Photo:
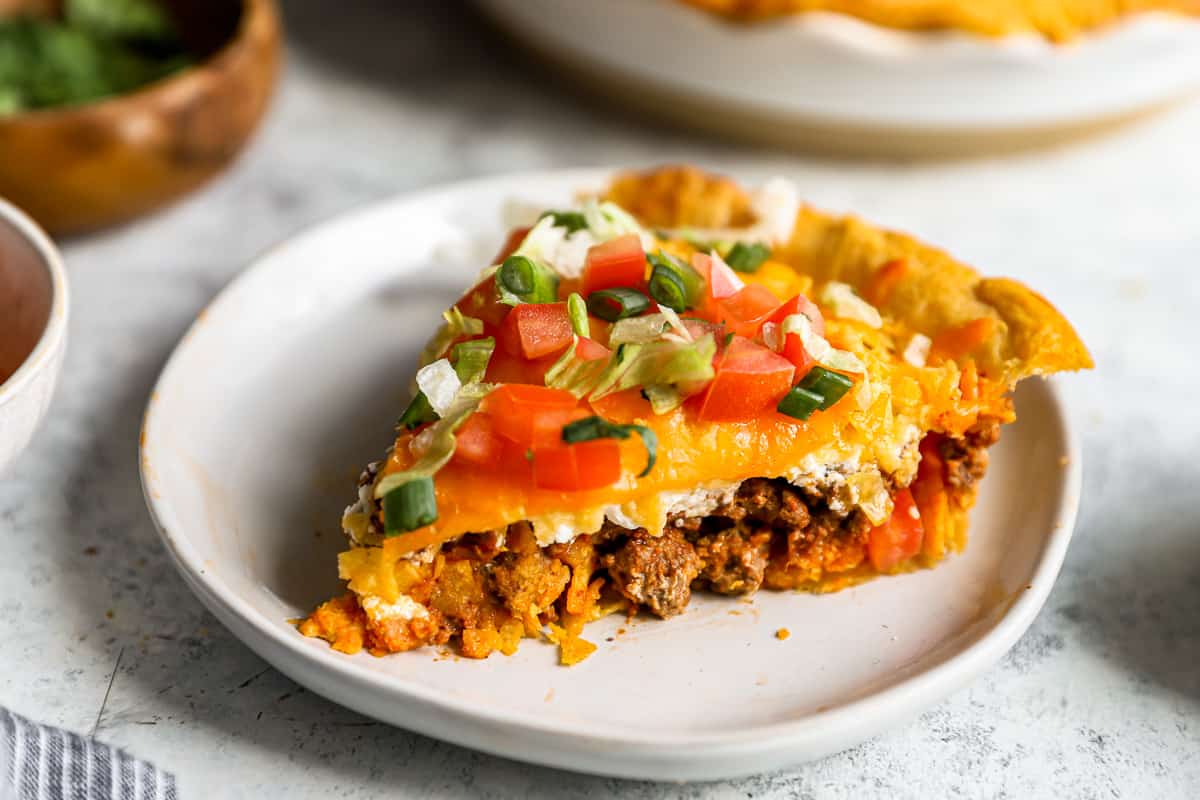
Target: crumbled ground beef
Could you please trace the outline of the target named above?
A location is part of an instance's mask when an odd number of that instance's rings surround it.
[[[464,653],[468,652],[467,633],[472,634],[470,652],[485,655],[512,637],[552,622],[584,619],[600,598],[619,594],[633,606],[665,618],[681,613],[689,603],[692,586],[730,595],[750,594],[760,589],[801,589],[824,585],[822,581],[839,574],[852,575],[866,560],[871,523],[861,510],[835,511],[825,496],[778,479],[752,478],[742,482],[733,498],[704,517],[672,516],[660,537],[641,529],[630,531],[607,522],[597,533],[578,537],[569,544],[539,547],[530,523],[518,521],[503,531],[465,535],[441,546],[437,561],[420,568],[434,573],[421,588],[429,619],[378,621],[347,615],[341,605],[331,604],[307,623],[311,632],[347,647],[363,646],[382,651],[404,650],[463,634]],[[945,486],[961,496],[969,496],[988,465],[986,449],[998,440],[1000,422],[984,419],[959,438],[940,436],[932,441],[943,464]],[[891,475],[884,478],[892,493],[902,488]],[[376,477],[373,467],[363,477],[364,486]]]
[[[700,573],[701,563],[695,549],[678,530],[668,527],[660,537],[649,536],[643,528],[634,532],[613,552],[603,557],[602,564],[607,569],[613,587],[631,601],[664,618],[680,613],[686,606],[690,598],[690,586]]]
[[[969,488],[985,474],[988,463],[987,449],[999,440],[1000,424],[995,418],[984,418],[966,432],[962,438],[945,437],[939,442],[938,451],[944,462],[944,479],[947,485],[955,487]]]
[[[714,534],[700,536],[694,546],[703,566],[699,576],[713,592],[730,595],[749,594],[754,592],[761,586],[769,557],[772,534],[768,532],[745,532],[737,526]]]

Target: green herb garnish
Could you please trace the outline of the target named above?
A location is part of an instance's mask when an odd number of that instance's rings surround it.
[[[595,316],[606,321],[613,322],[630,317],[635,317],[648,310],[650,303],[649,299],[642,293],[634,289],[617,287],[592,292],[588,299],[588,310]]]
[[[648,288],[651,296],[658,303],[680,313],[697,306],[704,286],[704,280],[692,267],[660,251],[656,253],[648,254],[647,258],[652,267]]]
[[[555,226],[566,228],[569,233],[573,233],[579,230],[587,228],[588,224],[584,214],[577,211],[545,211],[538,220],[548,217],[552,218]]]
[[[812,391],[797,386],[792,389],[782,398],[777,406],[777,412],[802,420],[807,420],[813,413],[821,408],[825,400],[822,396]]]
[[[726,263],[737,272],[752,273],[756,272],[771,255],[771,249],[760,243],[750,243],[736,242],[725,257]]]
[[[513,255],[505,259],[497,274],[498,299],[500,303],[513,306],[524,303],[550,303],[556,301],[559,279],[556,273],[527,256],[521,255]]]
[[[853,386],[853,381],[848,377],[820,366],[813,366],[799,383],[798,387],[816,394],[823,399],[819,410],[826,410],[831,407],[847,393]]]
[[[433,477],[416,477],[387,493],[382,499],[385,527],[386,532],[391,535],[411,531],[431,524],[437,520],[438,516]]]

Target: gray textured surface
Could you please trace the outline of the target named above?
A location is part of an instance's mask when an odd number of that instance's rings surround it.
[[[68,243],[66,251],[75,291],[71,349],[50,420],[0,486],[1,703],[35,719],[98,735],[177,772],[186,797],[670,797],[890,796],[895,797],[1195,797],[1200,788],[1200,522],[1195,511],[1200,420],[1196,349],[1200,336],[1200,106],[1193,105],[1113,136],[1066,149],[999,160],[932,166],[840,163],[748,152],[612,116],[512,63],[500,47],[457,9],[402,15],[386,0],[346,2],[345,18],[310,0],[287,5],[294,50],[273,116],[247,155],[225,179],[164,214],[115,232]],[[776,172],[794,178],[812,200],[909,229],[994,272],[1019,276],[1055,299],[1080,328],[1100,364],[1096,373],[1062,380],[1086,449],[1083,511],[1065,570],[1042,615],[1013,652],[981,679],[910,724],[846,753],[790,772],[707,786],[663,786],[578,776],[484,756],[370,722],[300,689],[257,659],[202,609],[169,564],[144,509],[136,472],[136,441],[143,402],[165,357],[197,311],[258,251],[306,225],[374,198],[459,177],[548,166],[643,163],[687,159],[752,177]]]

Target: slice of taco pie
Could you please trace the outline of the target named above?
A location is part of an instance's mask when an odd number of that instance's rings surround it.
[[[968,514],[1002,426],[1015,418],[1009,392],[1022,377],[1091,367],[1091,358],[1071,327],[1047,301],[1014,280],[991,279],[908,237],[799,206],[789,185],[775,180],[751,194],[734,183],[685,166],[617,176],[602,196],[582,198],[578,207],[551,209],[512,234],[495,261],[451,309],[423,355],[415,397],[399,417],[398,436],[384,459],[367,467],[342,522],[350,544],[337,565],[349,591],[317,608],[299,628],[345,652],[388,653],[453,642],[465,657],[514,652],[523,636],[556,642],[564,664],[577,663],[596,648],[580,636],[587,622],[614,611],[671,617],[684,611],[694,590],[745,596],[761,589],[829,592],[878,576],[934,565],[966,544]]]

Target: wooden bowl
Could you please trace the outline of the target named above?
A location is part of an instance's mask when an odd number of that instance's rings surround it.
[[[78,106],[0,116],[0,195],[20,206],[53,234],[77,233],[128,220],[159,207],[198,187],[229,164],[243,147],[265,111],[278,74],[282,36],[276,0],[164,0],[177,18],[184,43],[199,59],[194,66],[128,94]]]

